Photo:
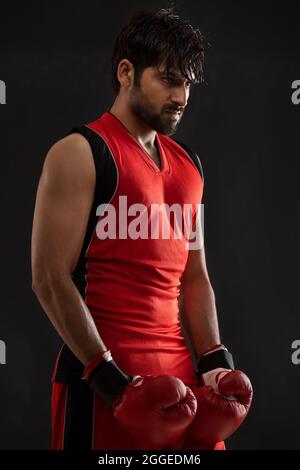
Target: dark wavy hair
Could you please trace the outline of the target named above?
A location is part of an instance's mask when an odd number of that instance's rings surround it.
[[[180,72],[182,76],[192,83],[199,83],[204,81],[203,67],[205,42],[203,36],[199,29],[194,29],[188,21],[181,18],[173,12],[173,7],[156,11],[143,10],[136,13],[130,18],[128,24],[123,27],[116,39],[113,50],[112,61],[112,86],[117,95],[120,89],[120,85],[117,75],[118,64],[122,59],[126,58],[133,64],[135,72],[134,84],[138,85],[142,72],[146,67],[155,66],[164,66],[167,74],[170,70],[176,70]]]

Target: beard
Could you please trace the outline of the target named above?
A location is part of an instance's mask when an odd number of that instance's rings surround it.
[[[178,117],[166,112],[167,110],[172,111],[177,111],[178,107],[170,105],[163,108],[160,113],[157,113],[148,98],[143,92],[139,86],[135,86],[132,92],[130,103],[131,111],[136,115],[143,121],[152,129],[159,133],[166,135],[171,135],[175,133],[183,115],[183,110]]]

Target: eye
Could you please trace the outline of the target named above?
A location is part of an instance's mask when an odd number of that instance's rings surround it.
[[[175,77],[165,76],[161,78],[163,79],[162,80],[170,86],[180,86],[182,84],[182,80],[174,78]],[[188,88],[190,88],[191,84],[191,82],[187,80],[185,86]]]

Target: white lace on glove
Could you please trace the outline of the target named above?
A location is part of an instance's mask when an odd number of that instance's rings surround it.
[[[227,373],[231,372],[231,369],[217,368],[202,374],[203,382],[204,380],[205,385],[210,386],[211,386],[215,393],[221,396],[220,392],[219,391],[218,384],[221,378],[225,376]],[[233,400],[237,399],[232,395],[225,395],[227,396],[223,396],[223,397],[227,399]]]

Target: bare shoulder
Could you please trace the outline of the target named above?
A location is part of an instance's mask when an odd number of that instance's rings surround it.
[[[55,142],[49,150],[44,161],[43,172],[44,176],[47,176],[57,183],[67,184],[69,182],[74,185],[78,185],[86,183],[90,184],[95,182],[96,175],[94,162],[92,152],[90,145],[85,137],[78,133],[73,133]]]

